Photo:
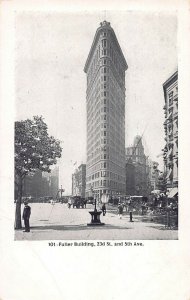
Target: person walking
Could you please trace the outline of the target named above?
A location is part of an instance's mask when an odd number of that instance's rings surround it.
[[[72,202],[71,198],[69,198],[68,203],[68,207],[70,210],[72,203]]]
[[[120,203],[119,202],[118,209],[118,216],[121,220],[122,219],[123,209],[123,205]]]
[[[83,201],[84,205],[84,208],[86,208],[87,200],[88,199],[84,199]]]
[[[106,207],[105,202],[102,206],[103,217],[104,216],[106,215]]]
[[[23,215],[22,217],[24,221],[25,229],[23,232],[30,232],[30,226],[29,221],[31,213],[31,207],[29,206],[27,201],[24,201],[24,206]]]

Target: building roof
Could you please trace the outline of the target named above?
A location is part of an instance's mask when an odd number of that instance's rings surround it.
[[[111,31],[115,40],[117,47],[123,61],[123,64],[125,68],[126,71],[128,67],[128,66],[122,51],[119,44],[116,36],[114,31],[110,25],[110,22],[104,21],[100,23],[100,27],[96,30],[95,36],[93,42],[88,56],[85,64],[84,71],[86,73],[88,69],[90,61],[94,51],[99,38],[100,34],[103,29],[107,29]]]
[[[134,147],[143,147],[142,142],[142,136],[138,135],[136,135],[134,139],[134,144],[133,142]]]
[[[176,80],[177,80],[178,76],[178,71],[177,71],[171,75],[163,84],[163,87],[164,89],[168,87],[166,86],[168,86]]]

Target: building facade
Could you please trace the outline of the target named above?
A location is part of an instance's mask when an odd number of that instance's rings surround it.
[[[51,171],[51,173],[41,172],[43,171],[37,170],[36,170],[35,174],[32,176],[29,175],[25,177],[23,185],[23,196],[27,197],[30,196],[35,198],[36,199],[42,197],[51,197],[55,198],[57,194],[59,187],[59,167],[55,166]]]
[[[23,182],[23,197],[30,197],[30,196],[35,198],[36,199],[40,197],[45,196],[47,196],[43,194],[43,192],[44,188],[42,176],[42,171],[38,170],[37,169],[33,176],[29,175],[26,176]]]
[[[86,166],[85,164],[81,164],[78,168],[78,169],[75,170],[74,174],[72,174],[72,196],[82,196],[80,197],[85,198],[86,180]]]
[[[164,160],[165,168],[167,183],[167,188],[169,192],[169,196],[173,197],[177,194],[178,190],[178,132],[178,72],[176,71],[163,85],[165,103],[164,107],[165,117],[164,127],[165,131],[165,136],[166,144],[164,150]]]
[[[137,135],[134,140],[134,142],[132,146],[126,148],[126,195],[135,195],[148,196],[150,189],[149,171],[148,158],[145,154],[144,152],[144,148],[142,142],[142,137]]]
[[[150,159],[148,159],[149,173],[148,171],[149,176],[150,188],[151,186],[151,191],[156,190],[158,189],[158,185],[159,171],[158,169],[159,163],[155,161],[153,161]]]
[[[92,196],[92,190],[100,198],[102,194],[108,194],[112,196],[125,193],[125,72],[128,67],[125,59],[115,34],[109,22],[103,21],[97,30],[85,65],[84,70],[87,76],[86,106],[87,112],[87,155],[86,178],[86,196]]]
[[[57,193],[59,189],[59,167],[56,166],[52,168],[51,173],[43,172],[42,175],[43,179],[47,181],[48,181],[48,187],[46,189],[46,194],[50,194],[48,195],[54,198],[57,196]],[[45,191],[44,192],[45,194]]]

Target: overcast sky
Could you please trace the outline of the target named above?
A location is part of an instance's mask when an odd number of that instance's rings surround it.
[[[128,64],[128,69],[126,73],[126,146],[132,144],[135,135],[144,133],[144,143],[146,155],[160,163],[162,159],[157,157],[164,145],[164,113],[163,109],[164,101],[162,84],[177,70],[177,20],[175,15],[152,13],[147,14],[138,12],[106,13],[101,11],[97,13],[80,13],[76,14],[52,13],[21,13],[17,16],[15,25],[16,31],[16,46],[15,50],[16,62],[16,107],[16,120],[24,119],[36,115],[43,115],[49,129],[49,133],[62,141],[63,152],[60,162],[60,182],[66,190],[66,194],[71,192],[71,175],[79,164],[86,161],[86,75],[83,70],[96,30],[100,22],[105,19],[111,23]]]

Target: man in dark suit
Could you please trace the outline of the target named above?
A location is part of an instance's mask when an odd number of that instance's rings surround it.
[[[27,201],[24,201],[24,205],[25,205],[23,212],[23,216],[22,217],[24,221],[25,228],[24,232],[30,232],[29,217],[30,219],[31,211],[31,207],[29,206]]]

